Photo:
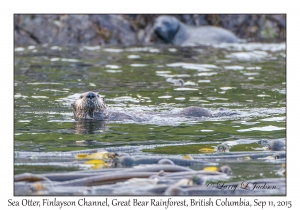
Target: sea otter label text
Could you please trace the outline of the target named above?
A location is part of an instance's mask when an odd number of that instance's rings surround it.
[[[292,207],[292,201],[283,201],[285,200],[276,201],[263,199],[249,198],[228,198],[222,199],[217,197],[213,198],[155,198],[128,198],[124,197],[114,198],[108,198],[103,197],[99,198],[75,198],[71,200],[60,198],[32,198],[8,199],[8,206],[10,207],[29,206],[33,208],[46,206],[51,207],[58,209],[70,209],[75,206],[80,208],[81,207],[101,207],[101,209],[105,209],[111,207],[117,207],[121,209],[129,206],[137,209],[141,207],[162,207],[165,209],[172,209],[178,207],[183,207],[181,208],[190,207],[195,208],[204,207],[208,207],[212,206],[217,207],[229,206],[252,207],[256,209],[263,209],[267,207],[290,208]]]

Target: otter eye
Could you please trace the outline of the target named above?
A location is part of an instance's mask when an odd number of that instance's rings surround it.
[[[98,99],[100,97],[98,93],[97,96]]]
[[[83,98],[85,96],[81,95],[80,94],[80,98]]]

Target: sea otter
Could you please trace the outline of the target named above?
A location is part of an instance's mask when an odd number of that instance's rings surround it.
[[[74,117],[76,121],[83,120],[88,120],[111,121],[121,121],[125,120],[142,121],[149,119],[149,118],[145,119],[128,114],[124,112],[113,111],[109,109],[105,102],[105,99],[95,92],[90,91],[81,94],[79,98],[72,104]],[[199,107],[193,106],[181,110],[179,113],[173,114],[167,114],[170,115],[186,117],[212,117],[211,113],[206,109]],[[154,113],[149,113],[150,117]]]

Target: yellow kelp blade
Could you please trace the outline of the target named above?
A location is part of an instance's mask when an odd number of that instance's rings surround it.
[[[213,166],[209,167],[206,167],[202,169],[205,171],[218,171],[218,168]]]
[[[214,152],[214,149],[208,148],[202,148],[199,150],[200,152],[209,153]]]
[[[35,191],[39,191],[46,190],[46,188],[41,182],[37,182],[33,184],[32,187]]]
[[[193,160],[193,158],[191,156],[187,155],[181,157],[184,159],[187,160]]]
[[[286,176],[286,165],[284,164],[282,164],[281,168],[278,173],[278,174],[282,174],[282,176]]]
[[[89,155],[87,154],[79,154],[75,155],[75,158],[78,159],[83,159],[87,157]]]
[[[108,159],[109,157],[109,152],[105,151],[101,152],[100,152],[89,154],[79,154],[75,155],[75,158],[78,159]]]

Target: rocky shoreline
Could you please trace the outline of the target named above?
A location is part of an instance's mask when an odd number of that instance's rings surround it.
[[[93,45],[145,45],[162,43],[153,33],[152,27],[153,27],[155,18],[159,16],[158,14],[137,15],[121,14],[102,14],[98,15],[92,14],[87,15],[79,14],[57,14],[53,15],[49,14],[14,14],[14,42],[16,46],[21,46],[41,44],[45,44],[65,46],[78,44]],[[224,15],[220,14],[185,14],[183,15],[171,15],[176,17],[185,24],[193,26],[202,26],[209,25],[221,27],[230,30],[240,38],[250,41],[262,40],[267,41],[282,40],[286,39],[286,14],[269,14],[265,15],[259,14],[228,14]]]

